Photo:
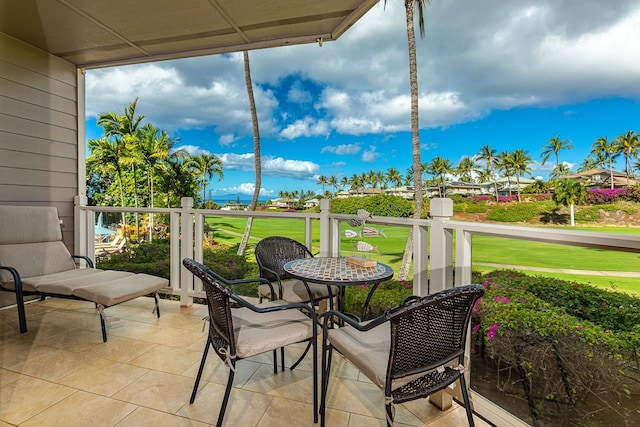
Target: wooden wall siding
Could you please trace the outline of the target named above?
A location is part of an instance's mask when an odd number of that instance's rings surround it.
[[[63,221],[63,236],[68,248],[73,250],[73,200],[78,191],[77,73],[74,65],[0,33],[0,204],[35,205],[56,206]]]

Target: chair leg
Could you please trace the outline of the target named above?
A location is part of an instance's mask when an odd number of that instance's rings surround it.
[[[331,365],[332,351],[332,347],[328,346],[323,343],[322,363],[321,370],[321,382],[320,411],[319,409],[320,415],[321,427],[325,427],[326,399],[328,388],[330,369]]]
[[[193,404],[195,399],[199,383],[202,375],[209,349],[210,341],[211,340],[207,339],[200,365],[199,370],[197,374],[190,400],[190,404]]]
[[[273,362],[274,374],[278,373],[277,372],[277,349],[274,349],[273,352]]]
[[[158,292],[154,293],[155,306],[154,311],[156,312],[157,318],[160,318],[160,312],[159,305]]]
[[[107,342],[106,323],[106,316],[104,312],[104,306],[100,304],[97,304],[97,308],[98,308],[101,325],[102,334],[103,342]]]
[[[229,376],[224,396],[216,425],[218,427],[222,426],[224,416],[232,387],[235,372],[235,362],[231,361]]]
[[[281,352],[281,371],[284,372],[285,368],[285,352],[284,347],[282,347],[280,348]]]
[[[313,357],[313,394],[314,404],[313,408],[314,416],[314,424],[318,422],[318,372],[317,349],[317,336],[312,337]],[[309,348],[307,345],[307,351]]]
[[[303,353],[297,360],[290,368],[290,370],[294,370],[297,366],[305,357],[311,347],[313,343],[310,341],[309,341]]]
[[[475,427],[471,406],[465,379],[464,374],[460,374],[460,383],[462,390],[462,394],[469,425],[471,427]]]
[[[387,403],[385,406],[387,427],[393,427],[394,421],[393,407],[393,403]]]

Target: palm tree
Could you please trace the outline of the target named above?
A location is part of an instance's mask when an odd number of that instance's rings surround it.
[[[511,153],[511,166],[516,177],[517,185],[517,191],[518,201],[521,202],[520,177],[526,173],[530,173],[531,171],[530,167],[531,157],[525,150],[521,149],[517,149]]]
[[[338,181],[336,177],[337,176],[331,175],[327,180],[328,185],[330,185],[333,189],[334,190],[333,194],[334,196],[337,191],[338,185]]]
[[[319,175],[316,182],[319,186],[320,184],[322,187],[323,193],[325,189],[325,187],[328,183],[328,180],[326,176],[322,175]]]
[[[556,184],[553,199],[555,203],[564,205],[570,207],[570,222],[571,226],[575,226],[574,211],[574,204],[583,203],[586,196],[586,189],[577,181],[569,179],[562,179]]]
[[[421,218],[423,207],[423,191],[421,163],[421,149],[419,135],[419,117],[418,113],[419,105],[418,101],[419,99],[415,37],[414,24],[414,13],[416,8],[418,13],[418,22],[421,38],[425,35],[424,12],[429,0],[405,0],[406,23],[408,43],[409,69],[409,74],[411,98],[411,119],[412,153],[413,177],[416,207],[414,214],[414,218]],[[413,252],[413,234],[410,229],[399,274],[399,280],[406,280],[409,270],[411,259]],[[385,0],[385,7],[388,1]]]
[[[154,173],[158,168],[160,164],[166,160],[169,155],[172,148],[177,141],[168,137],[165,131],[162,131],[150,123],[140,129],[138,144],[131,153],[133,157],[137,158],[141,164],[145,166],[147,179],[148,201],[149,207],[154,208]],[[154,219],[153,214],[149,214],[149,229],[148,234],[150,242],[153,238]]]
[[[630,173],[633,175],[631,164],[631,159],[637,157],[640,144],[640,139],[639,135],[630,130],[626,134],[620,135],[613,141],[613,143],[619,153],[623,154],[625,158],[625,171],[627,179],[627,185],[630,186]]]
[[[469,183],[473,182],[473,174],[478,172],[478,168],[473,161],[470,156],[463,156],[460,161],[456,168],[455,172],[461,182]]]
[[[549,140],[547,145],[544,145],[542,148],[541,158],[542,158],[541,164],[544,165],[550,156],[551,154],[555,154],[556,163],[556,167],[560,166],[559,165],[559,152],[564,149],[573,149],[574,147],[570,144],[570,140],[567,139],[561,140],[559,135],[558,135],[550,139]]]
[[[451,163],[448,159],[445,159],[440,156],[435,156],[429,164],[429,170],[431,174],[435,177],[438,184],[439,191],[440,197],[446,197],[446,175],[453,173],[453,169]]]
[[[562,163],[554,167],[554,168],[550,176],[550,178],[554,179],[558,179],[562,177],[566,176],[570,173],[570,169],[569,168],[566,164]]]
[[[250,211],[255,211],[257,205],[261,184],[261,158],[260,139],[259,126],[255,101],[252,84],[250,68],[249,56],[247,51],[243,51],[245,82],[247,90],[252,121],[253,138],[254,146],[254,158],[255,180],[254,190],[251,202],[249,208]],[[251,230],[253,217],[249,215],[243,236],[237,252],[238,255],[243,255],[246,247]]]
[[[485,145],[480,148],[480,152],[476,156],[477,160],[485,162],[485,170],[489,172],[492,181],[494,185],[494,194],[496,198],[496,202],[498,202],[498,192],[497,183],[494,172],[498,166],[500,162],[497,156],[497,151],[488,145]]]
[[[610,185],[612,190],[614,188],[613,171],[613,162],[620,153],[617,149],[616,144],[609,142],[608,137],[598,137],[592,145],[592,149],[591,154],[597,158],[601,158],[605,159],[608,163],[610,172]]]
[[[402,178],[399,172],[396,168],[392,167],[390,167],[385,174],[386,178],[386,180],[390,183],[395,187],[398,187],[402,185]]]
[[[514,173],[512,164],[513,160],[510,153],[506,151],[503,151],[498,154],[497,159],[498,159],[497,164],[497,169],[502,172],[507,179],[508,187],[508,193],[510,197],[512,193],[511,182],[510,180]]]
[[[210,154],[200,154],[202,155],[193,156],[187,160],[187,164],[198,178],[201,186],[203,199],[202,200],[202,204],[204,205],[206,198],[206,187],[208,183],[207,178],[211,178],[215,175],[217,175],[220,181],[223,177],[223,163],[216,155]]]

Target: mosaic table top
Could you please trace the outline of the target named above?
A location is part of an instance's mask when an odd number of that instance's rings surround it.
[[[317,257],[294,260],[289,262],[284,265],[284,270],[296,278],[310,282],[323,284],[344,285],[364,285],[378,283],[390,279],[393,275],[393,270],[385,264],[379,263],[375,266],[370,267],[366,267],[346,262],[345,257]]]

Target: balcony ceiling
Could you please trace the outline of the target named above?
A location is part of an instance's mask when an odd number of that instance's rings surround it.
[[[0,0],[0,31],[81,67],[92,68],[214,54],[262,48],[335,40],[369,10],[379,0],[110,0],[106,1],[86,0]]]

